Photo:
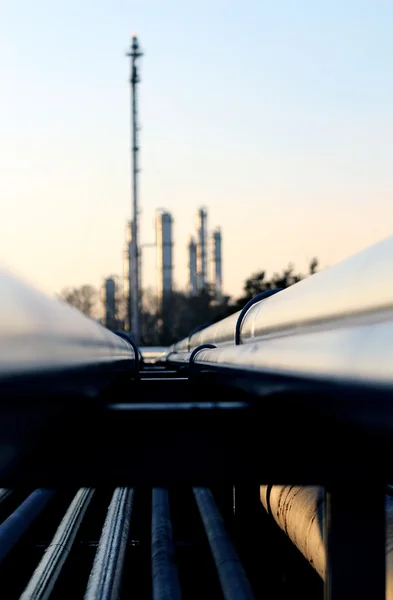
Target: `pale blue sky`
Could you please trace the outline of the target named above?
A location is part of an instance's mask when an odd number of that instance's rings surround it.
[[[175,223],[175,282],[182,288],[187,280],[186,240],[194,228],[194,213],[200,204],[209,208],[209,226],[223,226],[224,289],[238,295],[244,279],[257,269],[279,270],[291,261],[302,271],[311,257],[317,255],[325,267],[393,233],[393,2],[386,0],[241,0],[160,1],[156,0],[0,0],[0,194],[1,202],[0,261],[51,294],[68,285],[99,284],[102,276],[121,272],[125,222],[131,215],[129,137],[129,66],[124,54],[135,29],[146,52],[141,64],[142,82],[140,88],[142,242],[154,240],[154,209],[161,206],[173,212]],[[145,286],[155,284],[154,251],[146,248],[143,278]]]

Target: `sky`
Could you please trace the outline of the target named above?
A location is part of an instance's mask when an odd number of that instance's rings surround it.
[[[187,239],[195,230],[195,212],[200,205],[208,208],[209,229],[221,225],[223,238],[223,282],[225,293],[240,295],[244,280],[257,270],[280,271],[291,261],[303,273],[314,255],[324,269],[393,233],[393,0],[176,0],[0,0],[0,207],[0,263],[51,295],[65,287],[89,283],[98,287],[103,277],[121,273],[125,225],[131,214],[130,112],[129,66],[125,53],[135,30],[145,53],[140,65],[141,79],[139,90],[141,243],[153,243],[155,209],[167,208],[174,216],[174,279],[179,290],[187,284]],[[143,248],[143,286],[156,286],[155,250]]]

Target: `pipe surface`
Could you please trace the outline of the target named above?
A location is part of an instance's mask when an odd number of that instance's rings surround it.
[[[249,308],[242,321],[239,338],[241,343],[253,342],[262,339],[285,335],[293,335],[315,328],[329,330],[336,327],[344,321],[350,324],[352,320],[372,315],[377,319],[385,312],[393,313],[393,295],[390,283],[390,265],[393,261],[393,236],[330,268],[313,275],[269,298],[263,299]],[[172,349],[176,352],[186,352],[201,344],[211,343],[218,346],[223,344],[232,345],[234,341],[236,324],[240,311],[206,328],[176,343]]]
[[[309,277],[282,291],[273,297],[254,305],[247,313],[244,319],[242,329],[242,342],[260,339],[267,335],[295,334],[303,329],[320,326],[330,329],[338,321],[342,322],[350,317],[364,316],[370,314],[379,314],[387,310],[393,311],[393,295],[390,279],[390,266],[393,260],[393,236],[333,266]]]
[[[167,347],[159,346],[143,346],[139,348],[142,355],[143,361],[146,364],[154,364],[165,360],[169,350]]]
[[[22,503],[0,526],[0,564],[21,538],[44,509],[55,494],[54,490],[37,489],[25,499]]]
[[[119,597],[121,589],[121,582],[132,509],[135,491],[131,488],[116,488],[109,506],[93,565],[89,578],[85,595],[85,600],[113,600]]]
[[[95,490],[90,488],[81,488],[76,494],[64,516],[51,542],[45,551],[44,555],[34,572],[24,591],[20,597],[20,600],[46,600],[50,595],[73,545],[86,511],[93,496]]]
[[[114,368],[131,369],[134,362],[134,352],[128,343],[69,305],[54,298],[49,298],[26,285],[4,271],[0,271],[0,379],[25,375],[36,376],[42,373],[54,373],[66,370],[97,367],[109,369]]]
[[[230,316],[191,335],[190,339],[187,337],[174,344],[172,350],[176,352],[187,352],[202,344],[209,343],[217,345],[225,343],[234,343],[235,335],[235,330],[237,319],[241,311],[238,312]]]
[[[263,506],[274,519],[279,526],[287,535],[311,565],[325,581],[326,573],[326,552],[324,536],[324,489],[320,487],[265,485],[260,487],[260,495]],[[385,545],[386,559],[386,600],[393,600],[393,498],[386,496],[385,503],[386,527],[386,541]],[[354,489],[352,502],[356,503],[358,494],[364,495],[367,502],[367,485],[362,489]],[[358,527],[362,530],[362,519],[359,519]]]
[[[225,527],[224,521],[217,507],[212,494],[209,489],[194,487],[193,491],[208,539],[220,581],[223,594],[225,600],[252,600],[254,596],[248,579],[235,548]]]
[[[351,322],[340,322],[328,329],[316,330],[278,337],[271,337],[257,342],[244,344],[239,346],[220,346],[215,349],[200,350],[195,358],[194,364],[209,368],[234,369],[257,373],[316,379],[326,379],[339,382],[346,379],[350,383],[356,382],[370,385],[393,386],[393,363],[390,358],[393,353],[393,310],[379,315],[368,315]],[[170,355],[170,362],[181,362],[181,355]],[[270,299],[278,298],[286,292],[281,292]],[[187,355],[182,359],[186,361]]]
[[[11,489],[5,488],[0,488],[0,503],[1,503],[7,499],[10,495],[12,491]]]
[[[157,488],[153,488],[152,495],[152,514],[151,547],[152,573],[153,600],[180,600],[182,596],[180,586],[174,551],[172,535],[172,526],[170,512],[168,493],[167,489]]]

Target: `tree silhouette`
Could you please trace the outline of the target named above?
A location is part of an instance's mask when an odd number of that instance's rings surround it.
[[[208,286],[193,297],[181,291],[172,291],[171,295],[161,304],[150,289],[146,295],[142,313],[142,345],[168,345],[185,337],[196,327],[204,323],[208,324],[227,316],[233,309],[228,312],[229,296],[224,297],[218,301],[215,297],[213,286]]]
[[[259,294],[265,291],[276,288],[284,289],[300,281],[305,277],[301,274],[296,274],[294,271],[294,266],[290,263],[287,268],[281,273],[275,273],[270,280],[267,280],[265,271],[260,271],[254,274],[245,281],[243,289],[244,293],[234,304],[235,310],[239,310],[243,308],[248,301]],[[317,258],[313,258],[310,263],[309,268],[309,274],[311,275],[315,274],[319,263]]]
[[[158,345],[169,345],[189,335],[192,330],[201,325],[214,323],[243,308],[248,301],[262,292],[276,288],[284,289],[298,282],[304,278],[302,274],[296,273],[293,265],[289,264],[282,272],[274,273],[270,280],[266,276],[266,271],[262,270],[253,274],[245,281],[242,296],[234,301],[227,295],[218,300],[215,296],[214,287],[209,285],[203,290],[194,296],[178,291],[172,291],[171,295],[165,299],[164,303],[159,302],[156,293],[150,287],[142,293],[141,320],[141,345],[153,346]],[[84,285],[78,288],[65,288],[58,296],[90,317],[94,317],[98,296],[97,291],[90,285]],[[309,263],[308,276],[316,273],[318,266],[318,259],[314,257]],[[119,305],[120,314],[123,311]]]
[[[70,288],[68,287],[63,289],[58,296],[58,297],[84,314],[90,317],[94,317],[98,294],[96,289],[90,285],[83,285],[80,287]]]
[[[309,267],[309,274],[311,275],[316,274],[319,263],[318,259],[315,256],[311,261]]]

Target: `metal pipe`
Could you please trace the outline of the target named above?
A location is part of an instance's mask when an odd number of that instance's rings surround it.
[[[277,293],[283,290],[280,288],[275,288],[262,292],[247,302],[241,311],[237,320],[235,328],[235,345],[241,345],[241,330],[244,318],[250,308],[254,305],[260,302]]]
[[[155,412],[156,414],[160,412],[167,413],[171,411],[176,412],[196,410],[201,411],[226,411],[237,410],[242,411],[249,407],[249,403],[242,401],[217,401],[201,400],[203,401],[181,402],[177,401],[173,402],[147,402],[129,403],[125,402],[121,403],[111,403],[106,406],[106,410],[112,412],[122,412],[126,413],[131,411],[142,413]]]
[[[305,279],[250,309],[244,319],[242,329],[242,342],[253,341],[274,335],[294,334],[314,327],[328,329],[336,326],[337,322],[372,314],[377,315],[393,308],[393,296],[391,287],[389,266],[393,259],[393,236],[351,257],[332,267]]]
[[[168,352],[168,347],[139,347],[140,351],[142,354],[143,362],[146,364],[153,364],[158,363],[165,360]]]
[[[377,386],[393,386],[393,365],[390,357],[393,351],[393,310],[373,315],[365,315],[355,321],[351,318],[344,319],[328,329],[312,330],[279,337],[271,337],[252,343],[247,343],[239,346],[231,345],[223,345],[213,349],[201,350],[195,358],[195,364],[211,369],[220,369],[228,372],[234,369],[248,373],[312,379],[312,380],[353,383]],[[169,356],[170,362],[186,362],[187,353],[177,356],[173,354]],[[283,293],[271,297],[272,301]]]
[[[224,521],[217,507],[212,494],[209,489],[194,487],[193,491],[208,539],[220,581],[223,594],[225,600],[251,600],[254,596],[248,579],[235,548],[225,527]]]
[[[239,316],[241,311],[238,311],[232,315],[195,333],[190,338],[185,338],[173,345],[173,351],[180,352],[191,350],[200,345],[207,343],[218,345],[226,343],[231,345],[234,341],[235,335],[235,328],[238,316]]]
[[[50,595],[73,545],[84,516],[92,498],[95,490],[90,488],[81,488],[76,494],[64,516],[51,542],[47,548],[42,559],[38,565],[19,600],[46,600]]]
[[[173,544],[172,531],[168,493],[166,489],[158,488],[153,488],[152,495],[152,514],[151,547],[152,573],[153,600],[180,600],[182,596],[180,586]]]
[[[54,298],[49,298],[22,283],[6,272],[0,270],[0,382],[4,379],[26,376],[37,377],[43,374],[57,374],[65,371],[69,377],[70,372],[95,369],[106,372],[132,369],[134,364],[134,352],[128,343],[70,306]]]
[[[119,596],[125,555],[135,491],[131,488],[116,488],[109,506],[93,565],[89,578],[85,595],[85,600],[113,600]]]
[[[312,566],[325,581],[326,577],[326,546],[324,534],[324,522],[325,508],[324,489],[320,487],[277,485],[272,486],[262,485],[260,489],[260,495],[263,506]],[[385,546],[386,560],[386,600],[393,600],[393,499],[386,495],[385,500],[386,530],[386,542]],[[355,506],[362,495],[361,504],[367,506],[369,495],[373,493],[372,484],[365,482],[363,487],[354,489],[351,498],[347,500],[349,503],[348,508],[357,518],[358,535],[366,535],[365,528],[369,512],[359,512]],[[351,568],[351,557],[347,554],[347,558],[344,566],[351,570],[356,577],[359,573],[360,563],[356,569]],[[381,549],[370,545],[370,552],[376,552],[378,557]],[[366,569],[374,568],[370,561]],[[373,509],[373,502],[370,498],[370,508]],[[353,544],[349,552],[354,552]],[[365,571],[364,564],[361,568]],[[350,532],[348,528],[345,533]],[[374,597],[373,593],[369,597]],[[344,521],[342,525],[346,526]]]
[[[55,494],[54,490],[38,489],[31,494],[25,500],[0,526],[0,564],[21,538],[44,509]]]
[[[7,499],[5,498],[8,498],[12,491],[11,489],[4,488],[0,488],[0,503],[1,503]]]
[[[349,325],[358,320],[374,318],[378,320],[385,314],[393,312],[393,296],[390,284],[389,266],[393,260],[393,236],[334,266],[309,277],[271,297],[260,301],[250,308],[244,316],[239,334],[240,343],[252,342],[313,331],[335,329],[345,322]],[[185,338],[174,345],[174,351],[182,352],[206,343],[212,343],[216,345],[233,344],[237,319],[241,311],[193,335],[189,347]]]

